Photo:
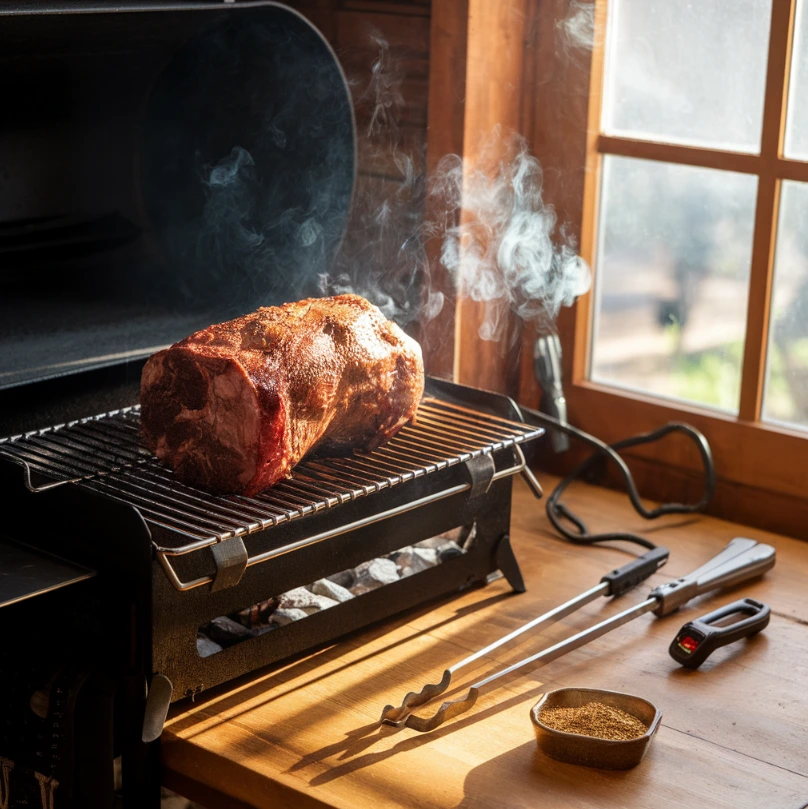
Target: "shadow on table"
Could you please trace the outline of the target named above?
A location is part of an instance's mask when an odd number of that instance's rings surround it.
[[[469,713],[461,718],[448,721],[445,725],[427,733],[419,733],[406,728],[396,728],[375,722],[358,728],[348,733],[347,738],[305,756],[288,770],[291,774],[339,753],[338,760],[345,761],[313,777],[309,782],[312,787],[322,785],[394,756],[432,743],[474,723],[481,722],[501,712],[520,704],[529,705],[549,688],[559,687],[554,682],[546,681],[529,690],[513,695],[481,710],[472,709]],[[388,749],[359,755],[375,744],[401,733],[403,739]],[[449,691],[444,698],[467,689],[467,685]],[[522,673],[516,673],[503,681],[503,685],[518,678]],[[525,708],[526,723],[528,709]],[[433,710],[437,707],[437,700]]]
[[[521,745],[482,764],[470,771],[464,783],[464,799],[455,809],[492,809],[496,807],[541,807],[549,799],[553,799],[553,806],[575,807],[579,806],[624,807],[627,794],[619,785],[625,781],[629,782],[631,791],[637,795],[641,794],[642,784],[646,778],[643,765],[628,771],[607,771],[557,762],[539,752],[534,741]],[[503,788],[507,784],[507,801],[503,801]]]

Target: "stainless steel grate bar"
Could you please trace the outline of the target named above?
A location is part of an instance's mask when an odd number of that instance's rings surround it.
[[[26,483],[33,492],[69,483],[89,488],[137,508],[147,522],[169,530],[185,544],[157,549],[162,557],[181,555],[232,537],[251,534],[379,492],[463,463],[482,454],[517,445],[542,433],[540,429],[437,399],[425,399],[415,420],[379,449],[343,457],[309,459],[296,467],[292,477],[253,497],[213,495],[178,482],[140,443],[139,412],[137,406],[0,441],[0,453],[25,467]],[[32,483],[31,472],[45,477],[45,483]]]

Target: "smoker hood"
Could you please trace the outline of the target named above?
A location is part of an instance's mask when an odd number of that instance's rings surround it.
[[[103,367],[130,363],[208,323],[315,292],[319,274],[328,272],[346,229],[355,176],[356,142],[351,98],[340,66],[322,35],[298,13],[277,3],[242,0],[237,3],[207,2],[167,3],[4,3],[0,11],[0,358],[0,408],[4,390]]]

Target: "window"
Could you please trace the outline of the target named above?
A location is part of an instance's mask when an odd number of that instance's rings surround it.
[[[805,499],[808,487],[808,139],[808,0],[596,0],[596,43],[591,72],[586,182],[582,223],[582,251],[595,270],[593,292],[577,306],[570,406],[576,422],[611,441],[668,420],[686,418],[706,432],[713,446],[720,476],[726,481]],[[695,468],[697,459],[664,457],[671,466]]]

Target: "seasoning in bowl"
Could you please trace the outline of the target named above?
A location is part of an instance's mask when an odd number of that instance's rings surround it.
[[[589,702],[579,707],[547,707],[540,713],[539,718],[547,726],[564,732],[610,740],[628,740],[641,737],[648,730],[648,726],[639,719],[620,709],[597,702]]]
[[[636,766],[643,758],[660,724],[661,712],[648,700],[628,694],[600,689],[567,687],[547,692],[531,710],[530,715],[540,751],[551,758],[569,763],[605,769],[623,770]]]

